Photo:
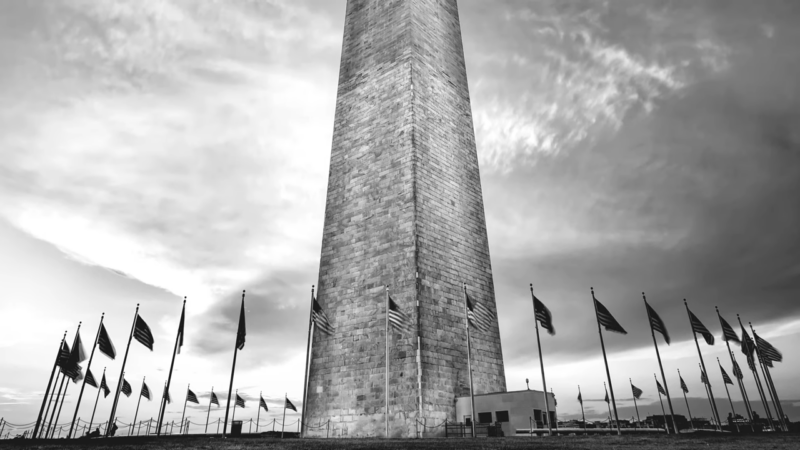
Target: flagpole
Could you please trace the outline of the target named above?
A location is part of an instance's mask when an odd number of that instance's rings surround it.
[[[285,393],[285,397],[284,408],[282,424],[281,437],[282,440],[284,437],[285,420],[286,410],[286,401],[288,393]]]
[[[226,434],[227,430],[228,414],[230,403],[231,394],[233,389],[232,387],[234,378],[236,359],[239,347],[238,346],[238,335],[239,331],[237,327],[237,337],[234,349],[233,360],[228,393],[228,397],[226,405],[225,419],[225,423],[223,425],[223,438]],[[243,290],[242,297],[242,309],[240,315],[239,323],[241,323],[241,316],[244,310],[244,306],[245,290]]]
[[[665,424],[664,422],[665,430],[666,434],[670,434],[667,420],[666,415],[660,390],[656,389],[659,397],[660,404],[662,409],[662,413],[664,418]],[[658,382],[656,374],[654,372],[654,380],[655,380],[657,384],[657,389],[658,387]]]
[[[731,416],[737,431],[737,433],[740,432],[738,424],[736,421],[736,415],[734,407],[730,396],[729,389],[727,388],[727,384],[723,378],[723,383],[725,388],[728,399],[729,399],[729,403],[731,407]],[[723,373],[723,369],[720,362],[718,356],[717,358],[718,364],[721,370],[721,374]]]
[[[95,415],[96,409],[99,399],[100,391],[102,390],[100,384],[97,389],[98,390],[95,403],[92,414],[89,424],[89,432],[91,432],[91,426],[93,422],[93,419]],[[103,379],[106,371],[106,369],[104,366],[103,378],[101,378],[101,380]]]
[[[62,369],[59,367],[55,377],[55,382],[53,386],[53,392],[50,393],[43,419],[42,427],[38,436],[36,437],[46,437],[49,433],[49,429],[52,422],[52,416],[50,420],[46,418],[50,413],[51,406],[55,404],[61,393],[61,388],[63,388],[63,376]],[[57,394],[56,392],[56,386],[59,386],[59,379],[61,383]]]
[[[552,437],[552,428],[551,419],[549,413],[549,400],[547,394],[547,390],[545,377],[545,373],[542,355],[539,332],[538,321],[536,318],[536,309],[532,284],[531,282],[530,287],[534,312],[534,320],[539,356],[543,385],[543,392],[546,409],[546,415],[548,427],[548,434]]]
[[[170,367],[165,389],[162,393],[161,405],[160,412],[157,424],[157,436],[160,436],[161,430],[161,426],[163,422],[163,416],[166,408],[166,394],[169,390],[171,383],[171,378],[173,371],[175,359],[177,353],[179,341],[183,332],[184,332],[183,327],[179,324],[173,351]],[[185,313],[186,296],[184,296],[181,319],[185,319]]]
[[[750,364],[751,358],[753,358],[752,352],[756,349],[754,348],[750,350],[749,348],[750,352],[747,356],[748,360],[748,366],[751,370],[755,379],[757,388],[762,404],[765,409],[766,415],[769,421],[771,429],[773,427],[773,423],[771,413],[761,383],[760,378],[756,370],[754,360],[752,365]],[[746,334],[746,330],[744,328],[740,318],[739,314],[737,314],[737,319],[743,332],[743,334]],[[745,345],[744,339],[744,335],[743,336],[742,348],[744,349]],[[755,342],[751,342],[754,347],[756,346]]]
[[[756,334],[752,326],[752,323],[748,322],[752,332],[755,345],[756,354],[757,354],[767,388],[773,403],[773,406],[778,416],[778,421],[783,431],[788,431],[788,428],[785,426],[783,418],[783,412],[778,400],[768,369],[756,340]]]
[[[774,403],[777,407],[781,416],[781,420],[783,424],[784,431],[788,431],[788,426],[786,423],[785,417],[780,400],[778,397],[776,389],[770,373],[769,368],[765,363],[764,365],[765,377],[774,396]]]
[[[59,421],[60,415],[69,385],[69,383],[64,384],[67,379],[71,379],[64,371],[62,366],[62,373],[64,373],[62,380],[62,386],[64,386],[64,392],[62,397],[61,394],[61,389],[59,389],[60,403],[59,402],[59,398],[56,399],[56,403],[54,405],[53,413],[55,413],[55,421],[53,424],[52,430],[50,434],[50,438],[53,438],[55,434],[55,424]],[[73,344],[69,359],[64,364],[69,364],[71,360],[71,353],[77,350],[75,348],[78,343],[79,337],[79,331],[83,322],[79,322],[76,334],[73,340]],[[58,406],[57,414],[55,407],[57,404]],[[53,418],[51,415],[51,422]]]
[[[690,320],[690,325],[692,329],[693,336],[695,341],[701,365],[703,371],[706,375],[706,383],[709,394],[709,396],[712,406],[712,413],[716,418],[716,420],[721,431],[721,422],[715,400],[713,392],[708,373],[705,366],[703,357],[699,346],[699,342],[697,338],[696,333],[692,324],[690,311],[688,307],[687,299],[684,299],[684,303],[687,311],[687,315]]]
[[[752,413],[742,380],[738,374],[734,374],[737,379],[737,381],[740,391],[750,423],[751,427],[751,431],[754,431],[753,426],[753,420]],[[723,340],[725,341],[726,345],[733,367],[738,367],[738,365],[735,361],[733,353],[730,347],[729,340],[725,337],[724,326],[723,329]],[[717,306],[714,307],[718,315],[720,321],[720,325],[722,326],[723,320]],[[741,374],[741,369],[739,366],[739,371]]]
[[[647,308],[648,318],[654,345],[656,352],[663,384],[665,391],[665,395],[668,400],[668,405],[670,410],[674,431],[677,435],[679,431],[677,424],[675,420],[674,411],[669,393],[669,389],[666,380],[660,356],[660,353],[657,344],[652,323],[652,319],[649,308]],[[644,301],[647,307],[647,300],[644,292],[641,293]],[[666,418],[665,420],[665,426],[666,424]]]
[[[166,381],[165,380],[162,395],[162,402],[160,403],[158,413],[156,417],[156,435],[159,436],[158,431],[159,431],[161,427],[159,425],[159,419],[162,415],[162,411],[165,411],[166,404],[163,400],[167,397],[168,394]]]
[[[471,365],[471,349],[469,319],[467,308],[467,288],[465,282],[463,287],[464,291],[465,322],[467,335],[468,357],[468,368],[470,388],[471,410],[471,425],[472,437],[475,438],[475,424],[477,419],[475,413],[473,379]]]
[[[596,300],[594,293],[593,286],[591,290],[597,323],[598,325],[598,331],[600,338],[601,345],[605,366],[608,382],[608,388],[610,389],[611,397],[614,409],[614,416],[617,423],[617,429],[618,435],[621,435],[621,431],[618,416],[612,382],[611,381],[610,372],[608,364],[607,359],[601,327],[597,311]]]
[[[609,424],[609,429],[612,429],[612,426],[611,421],[612,423],[611,410],[610,403],[606,402],[607,404]],[[608,391],[607,386],[605,381],[604,383],[604,387],[606,395],[606,398],[608,398]]]
[[[730,350],[730,346],[728,344],[729,354],[734,365],[734,367],[737,367],[741,375],[736,377],[739,384],[743,399],[746,409],[750,423],[751,431],[754,433],[755,429],[753,421],[752,406],[743,381],[743,375],[740,367],[735,357],[734,352]]]
[[[86,383],[86,375],[84,377],[79,395],[76,405],[74,413],[73,418],[67,437],[68,440],[72,437],[72,433],[77,416],[84,391]],[[87,376],[88,376],[93,358],[94,353],[98,342],[101,328],[103,323],[104,317],[104,313],[102,313],[99,327],[97,332],[95,341],[91,351],[89,359],[87,365]]]
[[[136,321],[138,317],[139,305],[137,302],[137,304],[128,342],[126,347],[126,351],[124,356],[119,378],[116,388],[115,397],[112,406],[107,428],[105,432],[106,437],[110,436],[110,431],[114,423],[115,415],[121,389],[123,377],[131,342],[133,337]]]
[[[585,417],[584,409],[581,392],[580,387],[578,384],[579,392],[579,396],[581,399],[580,403],[581,407],[582,416],[584,431],[585,433],[587,428]],[[638,409],[637,411],[637,416],[638,414]]]
[[[209,421],[210,415],[211,399],[212,401],[213,395],[213,385],[212,387],[212,391],[211,389],[212,397],[210,397],[209,402],[207,416],[207,420],[205,428],[204,434],[207,434],[207,429]]]
[[[300,436],[301,438],[305,437],[305,416],[307,401],[309,374],[309,370],[310,354],[312,350],[313,336],[313,318],[314,286],[312,284],[309,315],[308,336],[307,341],[307,345],[305,369],[304,381],[303,402],[303,407],[301,415],[301,431]],[[257,426],[257,432],[258,430],[258,424]]]
[[[629,378],[629,381],[631,385],[634,402],[636,414],[637,414],[637,424],[636,428],[638,428],[639,423],[641,422],[639,413],[638,409],[637,398],[633,390],[632,380],[633,379]]]
[[[708,388],[708,375],[702,367],[700,363],[698,365],[701,370],[701,382],[703,377],[705,378],[705,381],[703,382],[709,403],[710,408],[712,413],[712,418],[714,418],[714,413],[713,406],[711,402],[711,395]],[[719,419],[713,419],[718,423],[715,425],[715,429],[719,427]]]
[[[179,434],[183,434],[183,429],[185,414],[186,407],[188,402],[188,396],[190,385],[191,384],[187,384],[187,389],[185,401],[183,410],[182,414],[181,425],[179,429]]]
[[[385,437],[389,439],[389,372],[390,368],[389,349],[390,332],[389,331],[389,295],[388,284],[385,288],[385,389],[384,393],[385,399]]]
[[[143,377],[142,386],[140,390],[140,394],[137,402],[137,406],[133,422],[130,424],[132,425],[129,431],[129,436],[132,435],[133,427],[135,426],[136,420],[138,417],[138,412],[141,401],[142,396],[145,383],[145,378],[147,377]]]
[[[257,419],[256,423],[257,427],[256,431],[258,435],[258,433],[260,418],[261,400],[263,400],[262,391],[260,391],[259,396],[259,404],[257,408]],[[304,406],[303,411],[305,411],[305,403]],[[313,294],[312,292],[312,296],[313,298]],[[302,426],[302,422],[301,421],[301,425]],[[302,428],[301,426],[301,430],[302,430]]]
[[[683,394],[687,408],[687,410],[689,417],[690,424],[693,430],[695,430],[695,428],[689,406],[688,400],[686,396],[686,391],[684,391],[682,386],[681,390]],[[680,373],[680,369],[677,369],[679,374],[679,378],[682,380],[681,374]]]
[[[237,397],[234,402],[234,406],[232,415],[231,420],[231,425],[235,420],[235,415],[236,405],[238,398],[238,389],[236,389],[235,394]]]
[[[58,347],[58,351],[48,383],[36,422],[32,436],[35,438],[39,435],[40,428],[42,424],[42,415],[44,414],[46,419],[45,405],[49,405],[48,398],[51,394],[50,389],[53,383],[53,377],[57,374],[56,370],[58,366],[58,362],[61,355],[61,351],[67,334],[66,330]]]

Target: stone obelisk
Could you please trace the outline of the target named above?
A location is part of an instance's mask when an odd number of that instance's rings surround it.
[[[315,426],[330,419],[334,436],[384,436],[384,397],[389,396],[389,435],[414,437],[415,419],[426,420],[429,426],[465,418],[455,416],[455,397],[469,395],[463,285],[471,298],[497,314],[479,171],[457,4],[455,0],[348,0],[340,68],[318,286],[318,300],[336,330],[331,336],[315,331],[310,362],[306,422]],[[505,391],[506,385],[498,325],[496,319],[487,333],[472,332],[472,363],[475,394]],[[405,333],[389,330],[389,391],[385,393],[385,295],[387,285],[391,298],[409,318],[415,331]],[[325,435],[328,430],[306,427],[306,435]]]

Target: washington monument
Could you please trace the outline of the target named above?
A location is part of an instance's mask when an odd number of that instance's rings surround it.
[[[487,307],[495,316],[488,332],[471,334],[474,393],[503,392],[506,387],[479,171],[457,4],[455,0],[348,0],[339,76],[317,298],[336,330],[331,334],[314,332],[310,360],[305,418],[307,425],[331,422],[346,436],[384,435],[385,401],[389,399],[389,436],[414,436],[416,418],[433,426],[445,420],[464,422],[465,417],[455,417],[455,397],[470,395],[465,324],[465,284],[470,299]],[[413,332],[402,333],[392,329],[389,334],[389,387],[386,393],[386,286],[391,297],[412,324]],[[326,430],[305,426],[306,435],[325,435]]]

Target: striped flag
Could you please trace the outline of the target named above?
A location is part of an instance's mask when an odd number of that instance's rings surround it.
[[[488,332],[492,327],[494,317],[491,311],[477,301],[473,302],[467,294],[466,296],[468,321],[478,330],[482,332]]]
[[[187,402],[191,402],[197,404],[199,404],[199,401],[195,393],[189,389],[188,388],[187,397]]]
[[[605,397],[604,400],[607,404],[608,403],[610,402],[607,390],[605,393]]]
[[[753,334],[758,350],[762,357],[765,363],[770,363],[769,367],[772,367],[771,362],[773,361],[778,362],[782,362],[782,355],[780,351],[779,351],[767,341],[763,339],[754,332]]]
[[[582,404],[583,400],[582,402],[582,396],[580,392],[579,393],[579,394],[577,398],[577,399],[580,404]]]
[[[401,332],[410,332],[413,330],[410,318],[404,313],[400,310],[398,306],[390,296],[389,299],[388,319],[390,324],[397,330]]]
[[[707,385],[709,385],[709,381],[704,371],[701,368],[701,382]]]
[[[237,407],[238,406],[242,408],[245,408],[245,402],[243,398],[238,395],[238,392],[236,395],[236,399],[235,403]]]
[[[647,310],[650,324],[652,330],[661,333],[665,341],[669,346],[670,342],[670,338],[667,330],[661,318],[651,306],[645,302]]]
[[[171,398],[165,382],[164,391],[164,397],[167,403],[170,404],[171,404]]]
[[[86,384],[87,384],[96,388],[98,387],[97,383],[93,376],[93,375],[90,370],[91,369],[87,369],[87,373],[85,379]]]
[[[214,392],[212,391],[211,393],[210,404],[215,404],[218,406],[220,406],[218,399]]]
[[[237,331],[237,336],[236,345],[237,349],[241,350],[245,347],[246,328],[245,319],[244,298],[244,294],[243,294]]]
[[[315,298],[313,301],[312,320],[319,329],[326,334],[331,335],[334,333],[335,329],[331,324],[326,314],[321,306]]]
[[[153,347],[154,341],[153,336],[149,327],[143,319],[137,314],[134,330],[134,338],[139,342],[153,352]]]
[[[151,397],[149,387],[145,384],[147,383],[143,382],[140,395],[144,397],[149,400],[151,400]]]
[[[101,323],[99,335],[98,340],[98,348],[100,351],[114,361],[116,355],[116,351],[114,346],[105,328],[104,324]]]
[[[77,364],[82,362],[86,360],[87,358],[85,353],[79,331],[77,331],[71,354],[71,363]]]
[[[714,345],[714,339],[713,335],[702,323],[690,310],[689,312],[690,320],[693,332],[701,334],[704,338],[708,345]]]
[[[535,318],[544,329],[551,335],[555,335],[555,330],[554,326],[552,322],[552,315],[548,308],[534,295],[533,298],[534,302]]]
[[[128,397],[132,394],[132,388],[130,384],[123,377],[123,383],[121,391],[124,394]]]
[[[729,323],[723,319],[720,314],[719,318],[721,326],[723,331],[723,340],[727,342],[732,341],[737,343],[741,343],[739,338]]]
[[[733,385],[733,383],[731,379],[722,366],[720,366],[720,368],[723,380],[725,384],[728,384]]]
[[[749,367],[751,371],[755,372],[756,370],[754,361],[754,357],[752,355],[748,355],[747,357],[748,367]]]
[[[643,393],[643,391],[639,388],[634,385],[631,384],[632,389],[632,393],[634,397],[634,398],[639,399]]]
[[[743,380],[743,374],[737,361],[733,360],[733,370],[734,376],[741,380],[742,378]]]
[[[297,410],[295,406],[293,404],[288,398],[285,398],[285,407],[286,409],[290,409],[296,412],[297,412]]]
[[[260,397],[260,401],[259,406],[265,410],[266,412],[270,412],[269,411],[268,407],[262,395],[262,397]]]
[[[663,387],[658,380],[656,380],[657,388],[659,393],[666,396],[666,393]]]
[[[62,344],[57,361],[57,366],[61,368],[63,372],[68,365],[70,358],[71,354],[70,347],[65,340]]]
[[[741,327],[742,335],[741,342],[740,342],[742,353],[749,357],[751,356],[755,350],[755,345],[750,337],[747,333],[743,326]]]
[[[105,374],[104,372],[100,385],[100,389],[102,389],[104,394],[104,398],[108,398],[107,397],[110,393],[110,389],[107,384]]]
[[[180,354],[182,347],[184,343],[184,336],[185,314],[185,301],[184,303],[180,319],[178,331],[178,343],[177,354]]]
[[[684,393],[689,393],[688,387],[682,377],[683,376],[679,376],[680,380],[680,384],[681,388]]]
[[[597,300],[595,298],[594,301],[597,313],[597,317],[599,322],[606,330],[622,334],[627,334],[627,333],[611,314],[605,306]]]

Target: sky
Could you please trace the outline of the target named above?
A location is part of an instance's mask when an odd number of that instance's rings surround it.
[[[235,417],[254,418],[260,391],[271,409],[261,415],[262,427],[281,415],[284,394],[301,406],[309,291],[317,281],[345,4],[344,0],[124,1],[0,1],[0,255],[0,316],[5,319],[0,331],[0,415],[13,424],[34,422],[63,331],[71,344],[78,322],[84,343],[93,342],[101,315],[120,356],[113,361],[96,352],[91,369],[98,380],[105,367],[110,387],[116,386],[136,304],[156,337],[154,352],[133,341],[124,376],[138,393],[143,376],[154,393],[165,383],[183,298],[187,296],[186,343],[176,361],[167,420],[180,420],[187,384],[201,399],[185,412],[193,423],[204,423],[211,387],[223,400],[227,392],[242,289],[246,289],[248,341],[238,357],[234,386],[248,403]],[[695,417],[710,417],[700,380],[697,353],[682,299],[718,338],[713,347],[699,341],[722,417],[729,409],[716,359],[731,373],[714,306],[734,325],[738,314],[785,355],[771,373],[788,416],[800,421],[799,362],[791,347],[800,337],[800,202],[800,28],[800,6],[793,0],[744,1],[459,1],[459,7],[481,174],[508,390],[542,389],[528,283],[553,314],[557,335],[541,335],[548,382],[559,400],[559,418],[580,417],[577,390],[580,384],[588,418],[605,419],[604,370],[589,287],[630,333],[604,335],[620,416],[633,415],[629,381],[643,389],[640,412],[660,410],[652,377],[658,370],[641,293],[662,317],[673,340],[669,347],[657,337],[676,414],[685,414],[676,371],[681,369]],[[121,399],[117,417],[130,423],[136,409],[135,395]],[[79,388],[69,387],[60,423],[71,418]],[[78,416],[90,417],[96,391],[88,386]],[[95,422],[107,420],[112,397],[98,402]],[[158,401],[142,402],[139,419],[157,415]],[[759,397],[749,371],[744,380],[751,399]],[[224,409],[211,409],[211,422],[224,415]]]

